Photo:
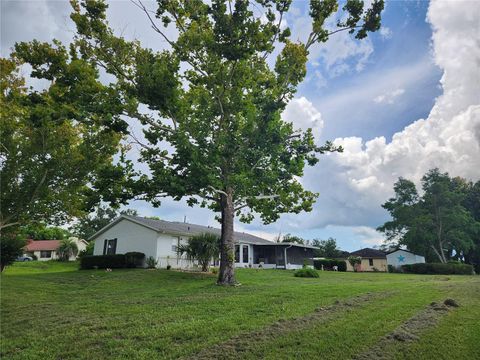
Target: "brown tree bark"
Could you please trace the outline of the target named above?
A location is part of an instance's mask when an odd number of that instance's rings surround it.
[[[234,214],[233,195],[231,189],[227,189],[225,193],[221,195],[221,254],[219,274],[217,282],[218,285],[237,285],[234,270],[235,254],[234,231]]]

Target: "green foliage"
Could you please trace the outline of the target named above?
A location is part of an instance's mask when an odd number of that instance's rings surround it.
[[[355,273],[357,270],[356,265],[361,264],[361,258],[357,256],[349,256],[347,259],[347,260],[354,269]]]
[[[337,248],[336,239],[330,237],[329,239],[325,240],[321,240],[315,239],[312,241],[312,245],[319,248],[315,250],[315,257],[335,258],[340,256],[341,255],[341,251]]]
[[[479,245],[480,221],[475,218],[475,206],[471,200],[475,195],[475,186],[459,178],[451,179],[447,173],[440,173],[438,169],[432,169],[422,177],[423,196],[419,196],[415,186],[411,181],[401,178],[394,186],[395,196],[382,205],[390,214],[393,219],[376,229],[386,234],[387,240],[395,245],[406,245],[409,250],[426,256],[427,262],[436,259],[443,263],[447,262],[455,252],[457,257],[463,257],[475,264],[475,255]]]
[[[32,223],[21,227],[19,231],[21,236],[27,239],[38,240],[62,240],[67,238],[71,235],[69,231],[59,227],[52,226],[48,226],[43,223]]]
[[[180,244],[177,249],[177,253],[181,255],[185,254],[188,260],[197,260],[202,269],[203,272],[207,272],[209,267],[210,262],[215,258],[218,258],[220,251],[220,241],[219,237],[213,234],[207,233],[202,234],[198,235],[189,238],[187,244]]]
[[[122,268],[126,268],[126,258],[124,254],[116,254],[114,255],[91,255],[85,256],[80,259],[80,269],[91,269]]]
[[[222,213],[222,240],[219,284],[234,284],[233,258],[233,219],[235,215],[243,222],[250,222],[257,213],[266,224],[276,221],[282,213],[297,213],[311,210],[317,194],[305,189],[296,178],[303,175],[305,165],[316,165],[319,154],[342,150],[329,142],[322,146],[315,144],[311,129],[301,132],[282,119],[281,114],[305,77],[309,50],[313,44],[327,41],[331,33],[326,30],[325,21],[338,7],[337,1],[311,1],[312,31],[304,42],[290,40],[290,30],[280,28],[281,19],[289,12],[291,1],[258,1],[254,7],[266,16],[260,19],[247,1],[236,1],[233,5],[219,0],[208,3],[187,0],[159,1],[155,17],[163,23],[162,28],[140,1],[134,3],[146,14],[154,29],[170,48],[159,53],[142,47],[138,41],[130,42],[114,35],[106,20],[106,3],[94,0],[83,2],[73,1],[72,19],[77,27],[76,44],[80,47],[81,58],[103,66],[116,81],[117,98],[122,100],[126,115],[143,125],[146,140],[141,142],[141,161],[150,167],[146,173],[134,171],[132,163],[126,160],[107,171],[93,184],[105,201],[120,205],[134,197],[148,200],[158,207],[163,196],[172,196],[176,201],[186,197],[189,205],[199,205]],[[337,31],[357,31],[355,36],[360,39],[379,28],[383,1],[374,1],[371,8],[366,10],[350,6],[344,8],[345,15],[351,14],[347,24],[339,24]],[[280,46],[273,69],[267,63],[276,46]],[[169,38],[171,31],[178,34],[177,39]],[[150,108],[148,114],[141,111],[142,107]]]
[[[85,249],[79,252],[78,257],[78,258],[82,258],[83,256],[92,255],[93,255],[94,251],[94,249],[95,243],[92,241],[88,243]]]
[[[146,264],[147,268],[152,269],[156,268],[158,264],[158,261],[153,257],[151,256],[146,259]]]
[[[404,273],[425,274],[439,274],[466,275],[470,275],[474,274],[474,270],[472,265],[459,263],[419,263],[415,264],[402,265],[402,269]]]
[[[22,255],[24,251],[23,249],[26,244],[26,242],[24,238],[16,235],[16,234],[9,231],[3,233],[0,237],[0,269],[2,273],[5,267],[12,264],[16,259],[18,257]]]
[[[34,41],[27,43],[17,43],[9,59],[0,58],[0,106],[2,125],[0,129],[0,152],[1,164],[0,181],[2,185],[0,197],[0,230],[13,226],[23,225],[36,221],[56,224],[63,223],[79,215],[99,199],[92,196],[90,186],[102,168],[111,164],[113,157],[119,150],[122,131],[126,130],[126,124],[120,117],[122,109],[113,85],[104,85],[100,82],[98,69],[86,59],[79,59],[73,45],[69,51],[56,40],[51,44]],[[47,81],[44,89],[26,88],[19,69],[25,65],[31,65],[31,77]]]
[[[281,243],[288,243],[303,244],[301,245],[305,244],[305,240],[302,238],[294,235],[288,234],[286,234],[282,239]]]
[[[341,260],[329,259],[317,259],[319,260],[314,260],[314,265],[315,269],[320,270],[322,269],[322,264],[323,266],[323,270],[333,270],[333,266],[338,266],[338,271],[344,272],[347,270],[347,266],[345,261]]]
[[[59,256],[59,260],[62,261],[69,261],[70,257],[75,257],[78,253],[78,247],[74,240],[74,238],[70,238],[68,239],[64,239],[60,241],[60,244],[57,250]]]
[[[314,269],[308,268],[301,268],[303,269],[299,269],[294,272],[294,276],[297,277],[317,278],[319,277],[319,273]]]
[[[143,267],[145,263],[145,254],[140,252],[127,252],[126,254],[125,252],[125,257],[126,267],[128,268],[132,268]]]

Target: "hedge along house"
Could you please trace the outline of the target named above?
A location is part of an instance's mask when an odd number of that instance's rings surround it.
[[[357,271],[374,271],[387,272],[387,259],[386,254],[382,251],[370,248],[364,248],[350,253],[350,256],[356,256],[361,258],[361,263],[357,267]],[[354,271],[354,269],[351,265],[347,259],[347,271]]]
[[[126,215],[122,215],[90,237],[90,241],[94,241],[94,255],[111,254],[124,254],[128,252],[143,252],[147,257],[152,257],[158,261],[157,267],[165,267],[169,265],[173,268],[189,268],[194,266],[194,262],[188,261],[185,257],[177,255],[177,247],[181,244],[185,244],[190,237],[204,233],[211,233],[220,236],[220,229],[181,222],[173,222]],[[304,245],[285,243],[275,243],[253,235],[241,232],[235,232],[234,237],[237,244],[235,253],[236,267],[272,268],[293,269],[301,268],[305,262],[309,265],[313,265],[313,254],[315,247]]]
[[[400,268],[403,265],[413,264],[420,263],[425,263],[425,258],[410,251],[402,249],[397,249],[392,251],[391,251],[386,254],[387,262],[388,265],[391,265],[396,268]]]

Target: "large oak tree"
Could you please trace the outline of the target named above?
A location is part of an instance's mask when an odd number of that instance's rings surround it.
[[[185,197],[190,205],[199,204],[220,213],[221,229],[221,262],[218,284],[235,284],[234,267],[234,217],[248,223],[256,214],[266,223],[278,220],[280,213],[310,211],[317,195],[304,189],[298,180],[303,174],[305,165],[316,165],[318,154],[340,150],[328,141],[323,147],[315,145],[311,130],[302,131],[280,117],[306,74],[306,64],[311,47],[327,41],[335,32],[348,31],[357,39],[365,38],[368,32],[379,30],[383,0],[374,0],[370,8],[365,10],[363,1],[347,0],[341,11],[343,15],[334,28],[327,28],[326,20],[340,9],[337,0],[310,0],[311,31],[307,39],[291,40],[289,28],[282,28],[282,21],[290,9],[291,0],[224,1],[214,0],[210,3],[197,0],[159,0],[156,10],[147,9],[140,0],[132,0],[133,4],[145,13],[146,19],[159,36],[158,41],[168,45],[168,50],[157,52],[142,47],[138,41],[128,41],[114,34],[106,20],[107,5],[101,1],[88,0],[80,3],[72,1],[74,10],[72,17],[77,26],[76,42],[81,50],[82,58],[103,69],[116,79],[121,99],[125,100],[127,115],[142,124],[145,139],[133,139],[141,148],[140,161],[149,165],[149,172],[138,173],[130,162],[113,166],[106,179],[95,184],[107,202],[124,203],[133,197],[146,199],[159,206],[161,197],[169,196],[179,200]],[[109,176],[125,179],[121,186],[110,187]],[[178,36],[170,37],[170,27]],[[269,67],[269,59],[273,56],[274,65]]]

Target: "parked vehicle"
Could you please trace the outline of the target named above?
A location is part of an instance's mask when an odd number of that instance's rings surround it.
[[[32,261],[33,259],[33,258],[29,256],[23,255],[24,256],[19,256],[17,259],[17,261],[25,262],[26,261]]]

